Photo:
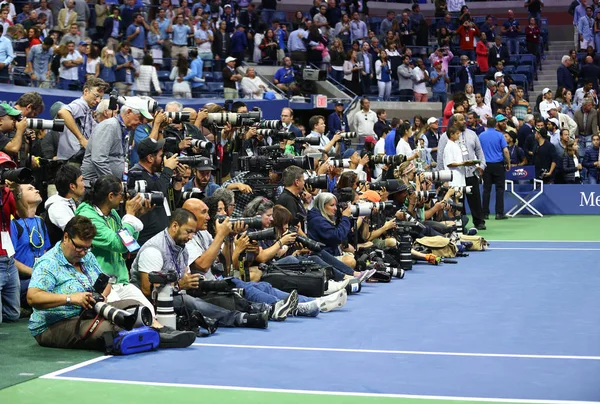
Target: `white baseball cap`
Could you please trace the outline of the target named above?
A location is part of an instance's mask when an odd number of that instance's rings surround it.
[[[430,117],[427,121],[428,126],[429,125],[433,123],[438,122],[438,119],[434,117]]]
[[[494,74],[494,78],[502,77],[505,75],[501,72],[497,72]]]
[[[149,120],[153,120],[153,116],[148,110],[148,100],[143,99],[139,97],[127,97],[124,106],[140,111],[140,112],[145,118]]]
[[[551,92],[551,89],[549,88],[544,88],[542,92],[542,95],[544,95],[549,92]]]
[[[227,63],[234,61],[236,61],[236,58],[229,56],[231,57],[227,57],[225,61]]]

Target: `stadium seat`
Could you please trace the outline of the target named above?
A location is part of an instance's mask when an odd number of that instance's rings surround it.
[[[529,88],[529,84],[527,78],[527,76],[523,74],[514,74],[511,76],[515,84],[524,88]]]
[[[214,73],[212,72],[204,72],[204,78],[206,82],[209,82],[214,81]]]
[[[529,84],[532,86],[533,85],[534,75],[534,67],[530,65],[518,65],[515,71],[515,75],[525,75]],[[514,79],[514,74],[513,77]]]
[[[285,11],[275,11],[273,14],[273,20],[277,20],[280,22],[287,22],[287,16]]]
[[[515,73],[515,66],[509,65],[508,65],[504,67],[504,73],[510,75],[514,73]]]
[[[157,74],[159,81],[169,81],[170,79],[170,72],[168,71],[161,70],[157,71]]]

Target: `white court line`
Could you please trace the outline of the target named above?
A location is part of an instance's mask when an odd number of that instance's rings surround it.
[[[489,250],[514,250],[537,251],[600,251],[600,248],[567,248],[553,247],[555,248],[549,247],[490,247]]]
[[[112,357],[111,355],[106,355],[86,361],[85,361],[75,365],[70,366],[60,370],[46,374],[47,375],[40,376],[40,378],[54,378],[60,375],[80,368],[99,362]]]
[[[220,344],[194,343],[193,346],[228,348],[257,349],[274,350],[309,351],[358,353],[392,354],[409,355],[455,356],[474,357],[522,358],[535,359],[583,360],[600,360],[600,356],[581,356],[559,355],[512,354],[476,353],[421,351],[380,350],[362,349],[332,348],[306,347],[280,346],[259,346],[231,344]]]
[[[105,383],[136,385],[164,387],[174,387],[223,390],[247,391],[298,394],[317,395],[371,397],[419,399],[439,400],[492,402],[505,403],[521,403],[544,404],[598,404],[598,401],[576,401],[554,400],[516,399],[491,398],[442,396],[411,395],[403,394],[385,394],[353,392],[342,392],[310,390],[284,389],[230,386],[208,385],[174,383],[148,382],[107,379],[69,377],[57,376],[48,378],[55,380],[62,380]]]

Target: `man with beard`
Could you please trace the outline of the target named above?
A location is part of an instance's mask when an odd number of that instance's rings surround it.
[[[211,196],[220,186],[214,183],[212,175],[215,168],[212,164],[209,158],[201,157],[192,171],[194,177],[190,181],[189,183],[185,185],[185,190],[193,190],[197,192],[203,192],[206,197]],[[243,193],[251,193],[252,191],[251,187],[245,184],[237,182],[230,183],[225,188],[233,191],[237,190]]]
[[[460,148],[463,155],[463,161],[470,161],[477,160],[481,161],[476,166],[466,166],[466,186],[472,186],[472,192],[466,196],[471,210],[475,227],[479,230],[486,230],[485,221],[482,212],[481,196],[479,186],[479,178],[481,177],[486,166],[486,162],[479,138],[473,131],[467,128],[465,117],[461,114],[455,114],[453,117],[453,124],[460,132],[459,138],[456,142]],[[438,148],[438,158],[437,163],[441,170],[445,165],[443,160],[444,154],[444,149],[448,142],[448,136],[445,134],[440,137]]]
[[[137,181],[145,181],[146,186],[144,192],[161,192],[168,202],[172,202],[170,206],[177,206],[177,199],[179,199],[180,192],[183,185],[180,178],[178,182],[173,176],[174,172],[178,167],[178,155],[173,155],[168,158],[164,158],[164,149],[165,140],[157,140],[147,137],[137,145],[137,149],[140,159],[139,163],[133,166],[129,172],[128,177],[128,189],[134,189]],[[140,217],[144,227],[138,238],[138,242],[141,246],[149,239],[167,227],[168,223],[168,217],[166,209],[162,206],[158,206]]]

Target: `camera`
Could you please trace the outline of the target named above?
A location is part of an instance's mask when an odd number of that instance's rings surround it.
[[[455,187],[451,187],[454,191],[455,192],[459,192],[465,194],[471,194],[472,192],[472,186],[466,186],[462,187],[458,186],[453,186]]]
[[[538,177],[539,180],[543,180],[545,177],[545,176],[549,171],[546,169],[541,169],[540,173]]]
[[[428,201],[437,197],[437,192],[435,191],[416,191],[414,192],[417,198],[418,199],[422,201]]]
[[[189,199],[202,199],[205,197],[205,193],[196,188],[193,188],[192,191],[188,191],[184,192],[181,193],[181,199],[185,201]]]
[[[275,155],[275,157],[279,157],[281,154],[282,150],[279,144],[275,145],[267,146],[262,146],[258,148],[258,151],[260,155]]]
[[[441,170],[439,171],[427,172],[423,172],[424,176],[424,178],[433,182],[445,182],[452,181],[453,179],[453,172],[450,170]]]
[[[309,176],[308,174],[304,174],[305,182],[306,185],[311,187],[314,189],[321,189],[326,190],[328,187],[327,175]]]
[[[0,166],[0,183],[5,183],[5,181],[9,181],[21,184],[32,183],[33,179],[32,173],[30,169],[25,167],[23,168],[14,169],[2,168]]]
[[[462,203],[458,203],[452,200],[448,200],[447,202],[450,207],[455,210],[460,212],[464,211],[464,206]]]
[[[337,134],[344,140],[349,139],[356,138],[357,136],[357,132],[341,132]]]
[[[127,192],[129,196],[129,198],[133,198],[138,195],[141,195],[143,200],[149,201],[153,205],[159,206],[164,204],[164,197],[163,193],[158,191],[148,192],[140,192],[130,188]]]
[[[271,136],[273,137],[275,141],[292,140],[296,140],[296,137],[294,133],[285,131],[277,131]]]
[[[276,238],[276,233],[275,228],[267,228],[269,229],[260,230],[255,232],[251,232],[247,233],[248,238],[252,241],[256,241],[273,240]]]
[[[397,191],[401,188],[399,181],[395,179],[391,179],[387,180],[384,180],[376,182],[370,184],[370,189],[373,190],[379,191],[385,189],[388,193],[392,193]]]
[[[240,127],[244,124],[248,124],[252,125],[261,121],[262,115],[261,111],[254,111],[247,113],[236,113],[228,112],[212,113],[208,113],[207,118],[203,121],[209,124],[213,124],[219,126],[223,126],[228,123],[234,126]]]
[[[51,130],[59,132],[63,132],[65,125],[64,119],[48,120],[34,118],[27,118],[27,128],[35,130]]]
[[[172,120],[172,122],[177,124],[180,123],[185,122],[189,122],[190,120],[190,114],[187,112],[165,112],[165,114],[167,118]]]
[[[212,150],[213,146],[213,143],[209,142],[210,141],[195,139],[191,139],[191,147],[196,147],[200,149],[211,150]]]
[[[289,226],[288,231],[292,233],[296,233],[297,234],[296,238],[296,242],[300,243],[304,247],[314,252],[320,252],[325,245],[322,243],[313,240],[299,234],[298,233],[298,228],[294,226]]]
[[[379,154],[371,157],[371,161],[376,164],[384,164],[395,165],[395,166],[399,165],[405,161],[406,157],[405,156],[400,154],[398,155],[385,155]]]
[[[174,270],[167,270],[169,271],[161,272],[155,271],[148,274],[149,283],[153,284],[164,285],[173,283],[178,281],[178,273]]]
[[[256,217],[236,218],[230,218],[230,224],[233,226],[237,224],[237,223],[241,223],[249,228],[254,229],[262,229],[262,216],[254,216]],[[221,215],[216,215],[216,219],[221,223],[227,218],[227,216]]]
[[[339,168],[349,168],[350,166],[350,160],[348,159],[340,159],[330,158],[328,161],[329,164],[334,167]]]
[[[282,122],[279,120],[263,120],[259,122],[254,124],[254,126],[258,129],[269,129],[279,131],[282,127]]]
[[[117,110],[118,104],[125,105],[129,103],[133,105],[143,105],[150,114],[154,114],[158,109],[158,103],[154,99],[147,97],[127,97],[119,95],[119,91],[115,89],[110,93],[109,100],[109,110]]]
[[[394,207],[392,202],[361,202],[351,205],[351,215],[355,217],[366,216],[370,216],[375,208],[380,212],[388,208]]]
[[[200,156],[191,156],[181,155],[179,156],[178,157],[178,162],[181,164],[189,165],[193,167],[202,162],[205,161],[206,157]],[[167,153],[165,157],[169,158],[173,155],[171,153]]]
[[[294,139],[297,143],[301,144],[305,144],[304,143],[314,146],[316,146],[320,145],[320,139],[316,137],[298,137]]]

